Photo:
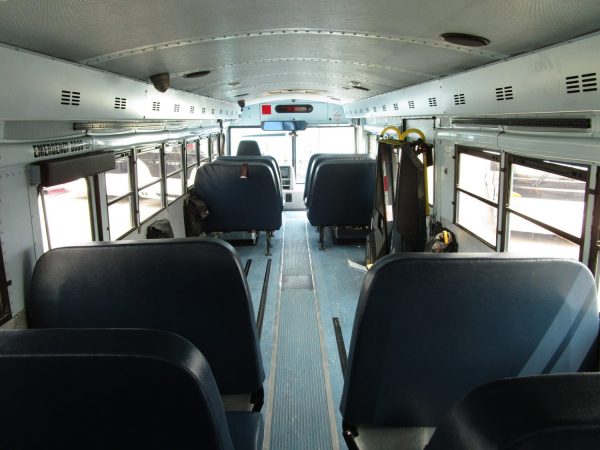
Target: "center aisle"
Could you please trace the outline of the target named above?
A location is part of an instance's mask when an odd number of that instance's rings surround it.
[[[266,415],[264,448],[274,450],[339,450],[339,443],[328,366],[328,359],[316,295],[311,260],[308,245],[305,213],[285,215],[283,242],[283,253],[273,337],[273,345],[269,385],[269,393]]]

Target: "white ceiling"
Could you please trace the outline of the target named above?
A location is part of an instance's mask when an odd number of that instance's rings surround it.
[[[346,103],[466,70],[600,30],[600,1],[596,0],[420,0],[342,0],[337,2],[317,0],[7,0],[0,2],[0,42],[146,81],[155,73],[170,72],[173,87],[228,101],[243,99],[250,104],[265,98],[267,92],[292,89],[315,90]],[[491,41],[489,46],[477,50],[447,44],[438,37],[447,31],[482,35]],[[209,69],[210,75],[195,79],[184,79],[182,74]],[[350,81],[359,82],[370,91],[350,88]]]

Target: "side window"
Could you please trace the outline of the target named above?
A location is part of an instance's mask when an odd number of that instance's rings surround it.
[[[508,156],[508,180],[506,218],[506,240],[505,249],[510,252],[525,252],[543,256],[563,257],[580,259],[582,252],[586,197],[589,179],[589,169],[583,166],[567,165],[554,162],[529,159],[513,156]]]
[[[115,169],[105,173],[109,223],[110,239],[115,240],[125,235],[136,227],[135,202],[135,198],[133,188],[133,177],[132,168],[133,156],[132,151],[116,153],[116,165]]]
[[[193,186],[198,165],[198,141],[192,141],[190,142],[186,142],[186,187],[189,188]]]
[[[164,146],[164,160],[166,179],[166,189],[167,201],[169,204],[181,196],[182,196],[185,190],[184,181],[183,145],[179,142],[175,143],[169,143]]]
[[[462,147],[457,147],[456,153],[455,223],[462,228],[482,241],[493,249],[497,249],[497,239],[499,196],[500,162],[500,154],[496,152]]]
[[[427,172],[427,186],[428,202],[431,207],[434,203],[434,168],[435,150],[432,150],[433,161],[427,161],[427,164],[431,164],[426,168]],[[423,154],[419,155],[419,159],[423,164],[424,160]]]
[[[162,145],[153,145],[146,147],[142,147],[136,148],[136,178],[137,184],[136,188],[139,207],[139,223],[143,222],[164,208],[163,173],[161,165],[161,151]]]
[[[94,240],[91,215],[91,207],[88,181],[85,177],[74,181],[49,187],[40,186],[38,200],[40,205],[44,251],[54,248],[92,241]]]

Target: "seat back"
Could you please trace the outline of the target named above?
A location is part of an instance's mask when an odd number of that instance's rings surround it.
[[[308,211],[308,218],[312,226],[349,225],[364,226],[369,225],[373,206],[375,184],[376,162],[371,159],[334,159],[320,162],[314,172],[310,194],[310,203]]]
[[[0,448],[15,450],[43,450],[47,449],[80,450],[130,449],[137,448],[160,450],[168,448],[187,449],[209,448],[232,450],[233,446],[219,393],[206,359],[191,343],[174,334],[149,330],[23,330],[0,332],[0,370],[2,377],[0,388],[3,404],[0,413],[4,429],[0,437]]]
[[[303,198],[307,207],[309,204],[310,191],[312,184],[312,180],[317,166],[323,161],[334,159],[347,159],[354,158],[358,159],[363,158],[369,155],[358,155],[354,153],[318,153],[311,155],[309,160],[307,168],[304,192]]]
[[[433,435],[427,447],[428,450],[508,449],[515,450],[538,450],[571,448],[592,450],[600,448],[600,372],[561,375],[547,375],[500,380],[480,387],[468,393],[445,417]]]
[[[357,308],[341,405],[342,416],[347,424],[410,427],[436,426],[444,413],[471,389],[496,379],[519,376],[597,370],[598,311],[595,282],[588,269],[579,262],[557,259],[521,258],[508,255],[450,254],[405,254],[388,256],[378,261],[366,275]]]
[[[270,166],[275,174],[276,175],[277,185],[283,201],[283,189],[282,185],[281,172],[278,164],[275,158],[266,154],[261,156],[221,156],[217,158],[217,161],[230,161],[239,163],[242,162],[262,162]]]
[[[259,146],[257,142],[253,140],[243,140],[239,142],[237,152],[237,156],[261,156],[261,152]]]
[[[216,161],[198,168],[193,189],[195,194],[207,204],[210,214],[203,223],[203,231],[273,231],[281,228],[283,205],[275,173],[269,164],[258,161],[239,162],[235,161]]]
[[[235,250],[228,244],[216,239],[188,238],[101,243],[75,247],[56,248],[44,254],[35,266],[27,303],[28,323],[31,328],[145,328],[169,331],[185,337],[201,351],[209,362],[222,395],[251,393],[261,389],[264,376],[252,302],[243,269]]]

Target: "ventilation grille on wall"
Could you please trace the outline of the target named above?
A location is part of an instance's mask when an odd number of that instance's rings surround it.
[[[160,111],[160,102],[153,102],[152,105],[152,111]]]
[[[383,104],[382,109],[385,113],[387,110],[387,109],[386,105],[384,105]]]
[[[127,99],[125,98],[115,97],[114,102],[114,109],[119,109],[124,110],[126,109]]]
[[[408,101],[408,103],[409,109],[413,109],[415,108],[415,104],[413,100],[412,100]]]
[[[568,76],[566,78],[566,85],[567,93],[571,93],[588,92],[597,91],[597,82],[596,73],[587,73],[587,74]]]
[[[430,107],[434,107],[437,106],[437,101],[436,97],[431,97],[433,98],[428,98],[428,102]]]
[[[80,92],[64,90],[62,90],[61,93],[61,105],[74,106],[79,106],[80,104],[80,100],[81,96]]]
[[[213,114],[215,114],[215,110],[213,107],[211,110],[211,114],[215,115]]]
[[[514,96],[513,95],[513,90],[512,86],[506,86],[504,87],[500,87],[496,88],[496,97],[497,101],[512,100],[513,100]]]
[[[206,109],[204,106],[202,109],[202,114],[205,114],[206,113]]]
[[[394,103],[393,106],[394,110],[396,111],[400,110],[399,109],[398,103]]]
[[[373,108],[373,112],[376,113],[377,113],[377,106],[374,106]]]
[[[194,106],[190,106],[190,112],[192,115],[195,111],[195,107]]]
[[[461,105],[465,105],[466,103],[465,95],[461,93],[462,94],[455,94],[454,97],[454,103],[456,106]]]
[[[174,107],[174,111],[175,113],[179,113],[180,111],[180,106],[179,104],[175,104]]]

